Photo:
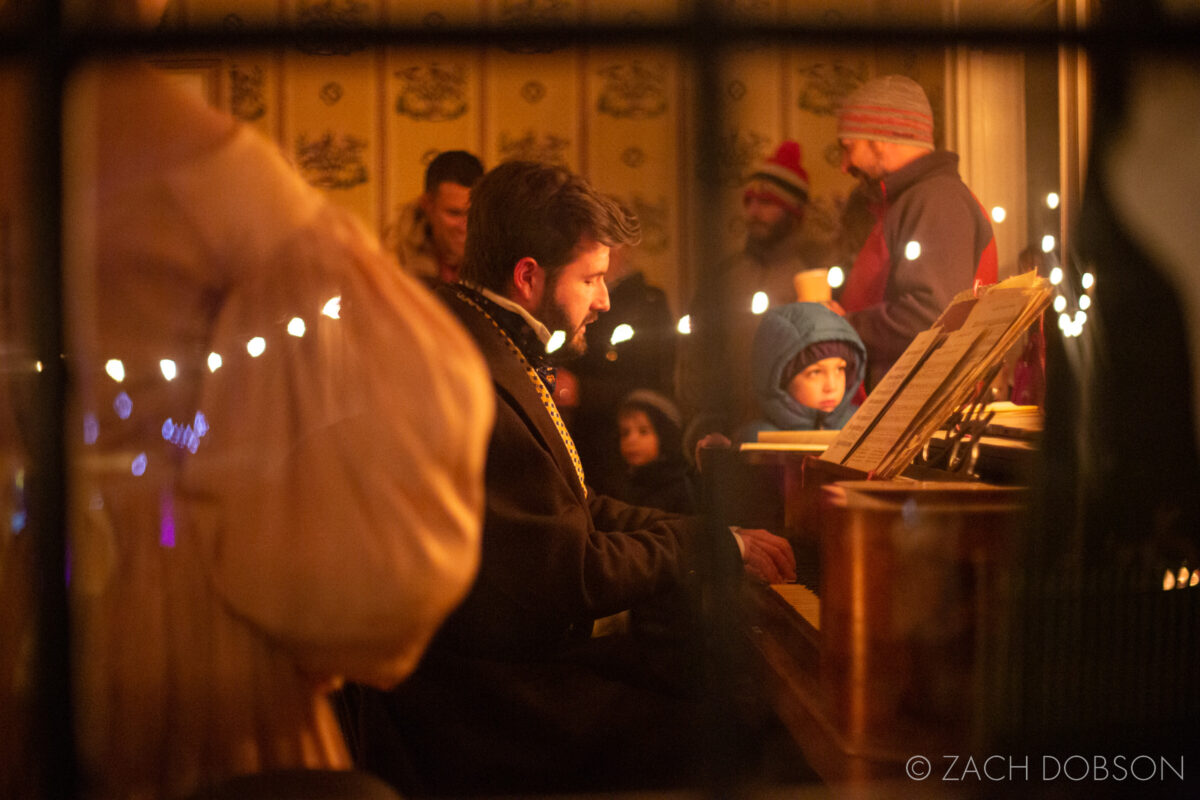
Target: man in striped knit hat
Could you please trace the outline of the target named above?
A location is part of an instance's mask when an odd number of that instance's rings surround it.
[[[958,174],[958,154],[934,148],[932,111],[924,90],[914,80],[900,75],[888,75],[871,80],[847,96],[838,110],[838,133],[843,171],[862,180],[877,220],[857,257],[839,299],[848,319],[865,343],[868,354],[868,390],[879,382],[917,333],[928,328],[957,293],[976,284],[994,283],[997,278],[997,257],[991,224],[983,208]]]

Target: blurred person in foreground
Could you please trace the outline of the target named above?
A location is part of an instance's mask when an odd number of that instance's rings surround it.
[[[466,592],[478,566],[485,448],[494,412],[484,365],[466,334],[427,290],[401,272],[360,224],[302,181],[270,143],[139,63],[90,63],[71,77],[66,106],[67,295],[73,392],[69,433],[72,498],[69,565],[75,709],[82,795],[90,798],[207,796],[229,780],[274,775],[338,785],[352,765],[327,694],[346,678],[389,687],[411,672],[435,630]]]

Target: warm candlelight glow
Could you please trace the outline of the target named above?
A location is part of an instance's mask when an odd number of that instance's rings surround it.
[[[634,329],[628,323],[621,323],[615,327],[610,338],[610,344],[615,346],[620,343],[631,340],[634,335]]]

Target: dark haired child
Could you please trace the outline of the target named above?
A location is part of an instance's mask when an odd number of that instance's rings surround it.
[[[677,407],[665,396],[647,389],[638,389],[626,396],[618,407],[617,416],[620,454],[625,466],[624,476],[612,496],[630,504],[658,508],[669,512],[689,514],[694,512],[693,492],[688,468],[681,449],[681,419]]]

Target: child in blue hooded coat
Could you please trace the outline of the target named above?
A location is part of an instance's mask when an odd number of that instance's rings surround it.
[[[743,428],[738,437],[740,441],[754,441],[760,431],[841,429],[854,413],[857,393],[865,375],[866,351],[860,337],[846,320],[820,303],[797,302],[771,308],[764,314],[754,339],[751,356],[751,376],[761,418]]]

